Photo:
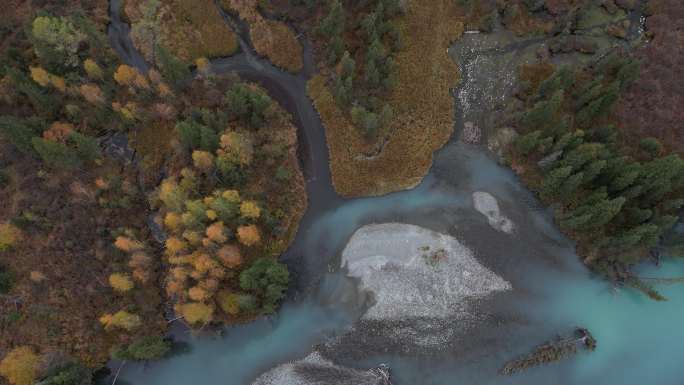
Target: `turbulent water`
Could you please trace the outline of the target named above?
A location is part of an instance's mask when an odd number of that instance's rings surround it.
[[[681,385],[684,381],[684,367],[680,364],[684,351],[684,285],[661,288],[669,302],[654,302],[630,290],[613,288],[610,284],[591,275],[580,263],[572,244],[556,230],[548,213],[518,181],[510,171],[497,165],[481,148],[466,145],[454,140],[439,152],[430,173],[416,189],[374,198],[341,200],[332,193],[322,126],[304,93],[305,74],[296,77],[280,72],[247,52],[230,59],[214,61],[215,68],[222,72],[233,70],[263,83],[276,99],[293,112],[299,125],[310,205],[295,242],[283,258],[294,273],[296,288],[277,314],[250,324],[226,328],[222,335],[193,335],[180,329],[174,335],[188,343],[189,351],[156,363],[123,365],[116,384],[147,385],[248,385],[261,376],[260,383],[287,385],[308,383],[302,378],[314,378],[317,384],[339,384],[339,377],[368,379],[367,370],[384,363],[390,366],[394,385],[464,384],[587,385]],[[369,325],[358,322],[377,299],[360,289],[358,279],[349,278],[342,266],[342,251],[354,232],[368,224],[390,222],[412,224],[450,237],[482,266],[510,285],[510,290],[501,290],[462,302],[471,317],[450,320],[440,327],[448,329],[448,341],[428,349],[388,338],[386,332],[400,330],[396,322],[381,320]],[[507,378],[496,374],[505,362],[576,326],[588,327],[598,341],[597,351]],[[115,17],[110,32],[113,45],[124,61],[139,67],[146,66],[127,39],[127,28]],[[684,262],[668,261],[661,268],[643,267],[641,276],[684,276]],[[297,380],[287,375],[298,369]],[[118,0],[112,2],[113,12],[118,6]]]

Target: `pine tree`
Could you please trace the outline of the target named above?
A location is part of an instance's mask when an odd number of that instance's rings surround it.
[[[598,228],[602,227],[611,221],[620,211],[626,200],[626,198],[622,197],[618,197],[611,200],[606,200],[602,201],[590,208],[593,213],[592,219],[590,224],[592,228]]]
[[[610,168],[613,170],[609,187],[610,191],[621,191],[634,184],[634,183],[642,174],[642,166],[638,163],[633,163],[625,164],[624,158],[619,158],[612,161]]]
[[[526,128],[537,129],[546,127],[552,124],[556,121],[555,118],[563,101],[563,91],[561,90],[555,93],[551,99],[542,101],[536,103],[534,107],[523,114],[522,119],[522,123]]]
[[[568,229],[575,230],[579,229],[590,221],[592,217],[592,213],[582,213],[584,214],[571,213],[560,220],[561,227]]]
[[[649,209],[643,209],[636,207],[631,207],[623,211],[625,215],[628,222],[634,224],[640,224],[646,221],[652,217],[653,211]]]
[[[322,21],[318,29],[319,33],[331,38],[337,35],[341,35],[344,31],[345,27],[345,17],[344,10],[339,0],[333,0],[332,5],[328,14]]]
[[[34,137],[32,140],[32,144],[35,150],[47,165],[53,167],[74,169],[80,167],[81,162],[76,152],[70,148],[61,143],[51,141],[38,137]]]
[[[619,96],[619,82],[613,82],[602,94],[601,96],[589,103],[578,111],[576,116],[576,120],[579,125],[583,127],[587,127],[592,122],[596,119],[607,114],[617,101]]]
[[[74,131],[70,133],[69,138],[69,142],[75,149],[76,154],[82,162],[86,163],[94,161],[99,155],[100,151],[99,146],[96,139],[79,133]]]
[[[571,175],[572,171],[572,167],[567,166],[553,169],[545,175],[541,185],[541,193],[546,197],[551,198],[559,196],[561,187],[564,181]]]
[[[641,140],[639,144],[639,147],[653,158],[658,156],[662,152],[663,148],[662,144],[657,139],[652,137],[648,137]]]
[[[340,66],[341,70],[340,76],[343,78],[351,77],[353,78],[355,71],[355,67],[356,63],[351,57],[350,53],[347,51],[345,51],[340,62]]]
[[[156,50],[157,55],[156,58],[158,66],[164,78],[172,84],[179,85],[184,80],[188,79],[190,75],[190,71],[188,65],[181,60],[170,53],[167,49],[160,45],[157,45]]]
[[[574,172],[580,169],[587,163],[599,157],[604,149],[604,145],[597,143],[584,143],[566,154],[561,161],[561,166],[571,166]]]
[[[521,155],[527,155],[534,151],[537,147],[539,143],[541,134],[541,130],[536,130],[520,137],[516,140],[515,144],[516,148]]]
[[[642,224],[625,231],[623,231],[618,235],[611,239],[610,244],[614,247],[626,249],[639,245],[648,246],[651,242],[660,232],[657,225],[647,223],[646,224]]]
[[[591,182],[598,177],[607,165],[607,160],[596,160],[587,165],[583,170],[584,176],[582,183],[586,184]]]
[[[8,140],[18,149],[22,152],[27,154],[34,153],[32,138],[40,135],[47,127],[45,121],[39,118],[20,119],[12,116],[0,116],[0,134]]]
[[[566,201],[573,196],[573,195],[582,183],[584,178],[584,172],[580,172],[575,174],[574,174],[569,177],[564,181],[560,187],[559,192],[559,196],[562,200]]]

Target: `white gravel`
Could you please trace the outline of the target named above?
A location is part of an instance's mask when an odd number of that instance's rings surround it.
[[[260,376],[252,385],[378,385],[382,382],[382,378],[378,374],[371,371],[362,371],[338,366],[327,360],[321,357],[319,353],[313,352],[304,359],[278,366]]]
[[[453,237],[410,224],[388,223],[365,226],[356,231],[342,253],[342,265],[348,269],[348,275],[360,279],[360,288],[373,293],[375,302],[364,315],[365,320],[404,320],[410,318],[457,318],[466,312],[465,299],[480,298],[497,291],[509,290],[512,285],[480,264],[474,257],[472,252]]]
[[[475,209],[482,214],[487,217],[490,226],[497,230],[509,234],[513,232],[515,226],[511,220],[502,215],[496,198],[487,192],[477,191],[472,194],[474,206]]]

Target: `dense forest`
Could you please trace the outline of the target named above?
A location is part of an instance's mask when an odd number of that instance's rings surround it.
[[[593,65],[577,70],[566,67],[559,68],[547,78],[527,81],[528,87],[518,94],[526,101],[526,110],[518,115],[517,125],[523,134],[516,140],[511,152],[511,165],[545,202],[551,204],[561,228],[578,242],[579,252],[588,264],[599,270],[619,278],[626,278],[629,266],[651,256],[650,252],[677,221],[679,211],[684,204],[684,162],[678,154],[667,150],[659,140],[653,137],[642,137],[634,147],[621,129],[621,123],[614,112],[620,97],[639,76],[639,62],[614,52]]]
[[[288,270],[275,259],[291,242],[307,203],[297,156],[297,133],[290,117],[264,90],[233,75],[216,76],[204,55],[213,53],[211,46],[189,51],[166,40],[154,41],[154,67],[147,72],[118,62],[103,29],[107,3],[95,2],[83,7],[75,5],[67,15],[65,7],[23,5],[3,21],[18,28],[15,34],[2,30],[8,44],[1,47],[0,82],[3,91],[0,106],[0,344],[3,358],[0,362],[0,374],[12,384],[89,384],[93,372],[109,359],[146,360],[164,357],[173,346],[164,336],[169,322],[164,317],[168,308],[176,309],[173,320],[199,329],[209,324],[240,322],[274,311],[289,281]]]
[[[325,127],[334,187],[341,196],[379,195],[418,185],[432,163],[432,154],[451,138],[455,108],[452,90],[460,76],[447,48],[467,30],[491,31],[498,23],[515,37],[549,37],[549,52],[595,54],[597,45],[572,31],[598,29],[618,38],[625,37],[624,15],[639,5],[638,1],[542,0],[403,0],[220,0],[123,0],[122,16],[131,26],[131,39],[151,68],[144,70],[119,62],[107,36],[107,0],[10,1],[0,18],[0,375],[2,384],[88,385],[107,359],[142,361],[168,356],[175,346],[165,335],[173,321],[194,330],[249,321],[277,310],[291,275],[277,259],[293,239],[307,203],[297,152],[297,133],[291,116],[262,88],[233,74],[217,75],[209,59],[237,55],[241,47],[236,28],[243,29],[256,54],[307,82],[307,91]],[[587,65],[556,66],[544,61],[523,66],[516,98],[521,106],[508,123],[520,134],[508,150],[507,160],[524,182],[550,206],[561,229],[576,241],[585,263],[604,275],[642,289],[657,300],[663,297],[630,274],[630,267],[641,261],[681,253],[682,241],[671,232],[684,206],[684,170],[681,121],[681,8],[678,0],[651,0],[646,7],[648,44],[631,51],[617,49]],[[597,6],[612,15],[610,19],[597,18]],[[314,69],[302,60],[310,47]]]

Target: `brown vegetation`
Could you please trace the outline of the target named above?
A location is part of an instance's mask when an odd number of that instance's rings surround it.
[[[212,0],[161,0],[157,9],[151,9],[152,2],[129,1],[125,1],[124,10],[132,25],[132,38],[136,46],[145,56],[148,60],[153,61],[154,57],[155,45],[159,44],[168,49],[174,55],[189,63],[200,57],[221,57],[233,55],[238,49],[237,37],[222,17]]]
[[[397,74],[397,85],[388,97],[390,105],[395,112],[385,143],[381,143],[378,153],[367,156],[368,144],[361,133],[338,107],[323,77],[318,75],[309,81],[308,90],[325,126],[330,155],[330,165],[336,190],[344,196],[379,195],[415,186],[421,181],[431,165],[433,152],[445,144],[453,130],[453,100],[449,90],[458,82],[458,68],[448,56],[447,50],[451,42],[459,38],[463,30],[463,24],[454,21],[455,9],[452,1],[440,1],[428,3],[413,0],[408,2],[406,13],[399,18],[399,27],[405,40],[405,48],[396,54]]]
[[[684,53],[682,49],[684,45],[684,10],[679,0],[657,0],[649,3],[649,9],[653,14],[647,18],[647,29],[652,38],[650,42],[637,50],[635,56],[641,63],[641,76],[627,91],[618,106],[618,114],[622,123],[620,128],[625,131],[624,139],[635,141],[631,145],[636,145],[642,139],[648,136],[658,138],[665,147],[684,154],[684,127],[683,123],[684,89]]]
[[[62,351],[93,366],[99,365],[108,359],[110,348],[140,335],[158,335],[165,327],[160,307],[161,298],[154,279],[136,284],[134,289],[126,287],[115,273],[128,271],[127,256],[115,248],[112,233],[123,227],[145,231],[145,202],[136,192],[128,196],[132,203],[126,208],[102,208],[104,195],[98,194],[94,175],[110,173],[112,169],[107,165],[88,173],[57,172],[44,174],[34,172],[41,166],[34,160],[25,159],[13,166],[12,184],[0,191],[0,218],[4,221],[10,220],[22,226],[25,242],[15,243],[11,252],[0,253],[0,265],[11,266],[16,283],[14,289],[0,301],[0,339],[3,347],[27,345]],[[138,315],[145,323],[132,334],[106,333],[100,325],[99,319],[103,314],[114,313],[127,306],[134,306]],[[153,277],[159,262],[150,261],[147,271]],[[8,156],[18,156],[3,145],[4,163]],[[128,290],[125,295],[116,293],[110,286],[110,281],[115,288]],[[133,175],[123,174],[115,177],[127,179]]]
[[[245,20],[250,25],[250,38],[257,53],[265,57],[275,65],[294,73],[301,71],[303,65],[302,58],[302,47],[291,29],[283,22],[276,20],[270,20],[263,17],[259,12],[257,8],[258,5],[256,0],[222,0],[221,3],[227,10],[237,13],[241,19]]]

